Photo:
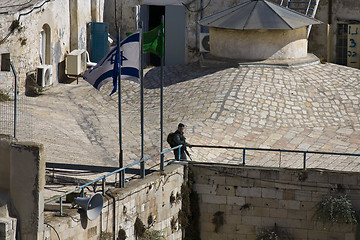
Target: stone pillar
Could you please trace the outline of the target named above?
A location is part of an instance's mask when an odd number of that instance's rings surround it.
[[[0,192],[2,191],[1,190],[8,191],[10,186],[9,177],[10,179],[10,155],[11,137],[7,135],[0,135],[0,166]]]
[[[20,230],[21,239],[33,240],[38,239],[43,230],[44,220],[44,204],[43,195],[45,183],[45,161],[42,156],[43,150],[43,145],[30,142],[25,143],[13,143],[11,147],[10,178],[10,196],[12,204],[12,211],[17,217]]]
[[[1,218],[0,216],[0,240],[11,240],[16,239],[16,219],[7,217],[8,218]]]

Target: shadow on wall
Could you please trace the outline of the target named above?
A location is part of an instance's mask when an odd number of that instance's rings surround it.
[[[69,78],[65,73],[65,66],[66,68],[65,60],[64,60],[58,63],[58,77],[59,83],[63,83],[67,84],[71,83],[77,79],[75,78]]]

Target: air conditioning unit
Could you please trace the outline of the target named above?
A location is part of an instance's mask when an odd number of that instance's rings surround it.
[[[73,51],[67,55],[66,60],[66,65],[65,70],[67,75],[79,76],[80,75],[86,71],[87,67],[86,54],[86,50],[75,50]]]
[[[210,50],[210,44],[209,37],[209,33],[200,33],[199,46],[199,51],[202,52],[209,52]]]
[[[46,87],[51,85],[52,83],[52,65],[40,65],[39,67],[38,65],[36,72],[37,80],[37,84],[42,87]]]

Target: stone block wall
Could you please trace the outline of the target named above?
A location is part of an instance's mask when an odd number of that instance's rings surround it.
[[[178,214],[181,208],[181,201],[171,201],[171,196],[175,196],[179,195],[184,179],[184,166],[174,164],[166,167],[164,173],[156,172],[147,176],[143,179],[133,180],[126,184],[125,188],[108,191],[104,198],[104,204],[100,217],[90,222],[83,213],[79,213],[76,209],[64,209],[64,215],[69,217],[48,216],[45,221],[44,239],[57,239],[57,233],[63,239],[93,240],[98,239],[119,239],[119,231],[125,231],[127,239],[136,239],[134,223],[138,217],[149,231],[159,230],[165,239],[182,239],[182,233],[178,223]],[[92,193],[87,194],[92,196]]]
[[[0,135],[0,213],[0,239],[14,239],[15,232],[18,231],[17,236],[23,239],[39,239],[38,233],[42,232],[43,224],[43,194],[45,182],[45,161],[43,157],[43,145],[31,142],[17,142],[9,136],[4,135]]]
[[[339,239],[353,240],[358,239],[355,224],[335,224],[330,228],[314,220],[313,216],[316,204],[325,197],[343,195],[350,199],[356,211],[360,210],[360,175],[356,173],[350,173],[314,170],[304,170],[269,168],[264,168],[195,164],[191,164],[190,168],[193,173],[194,181],[193,190],[198,193],[200,202],[200,221],[201,239],[256,239],[256,234],[264,228],[272,228],[276,225],[280,230],[296,239]]]

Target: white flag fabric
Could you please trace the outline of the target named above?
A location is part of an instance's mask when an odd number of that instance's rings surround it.
[[[113,80],[114,89],[111,94],[116,92],[117,86],[117,79],[119,72],[119,62],[121,66],[121,80],[125,79],[134,81],[139,83],[140,57],[140,32],[136,32],[129,36],[120,43],[120,54],[118,54],[118,47],[115,47],[110,50],[102,60],[93,67],[89,69],[83,74],[83,78],[92,85],[98,90],[105,84],[112,80]]]
[[[129,36],[120,43],[120,59],[119,59],[121,67],[121,79],[125,79],[132,80],[136,82],[140,83],[139,79],[140,73],[140,32],[137,32]]]

